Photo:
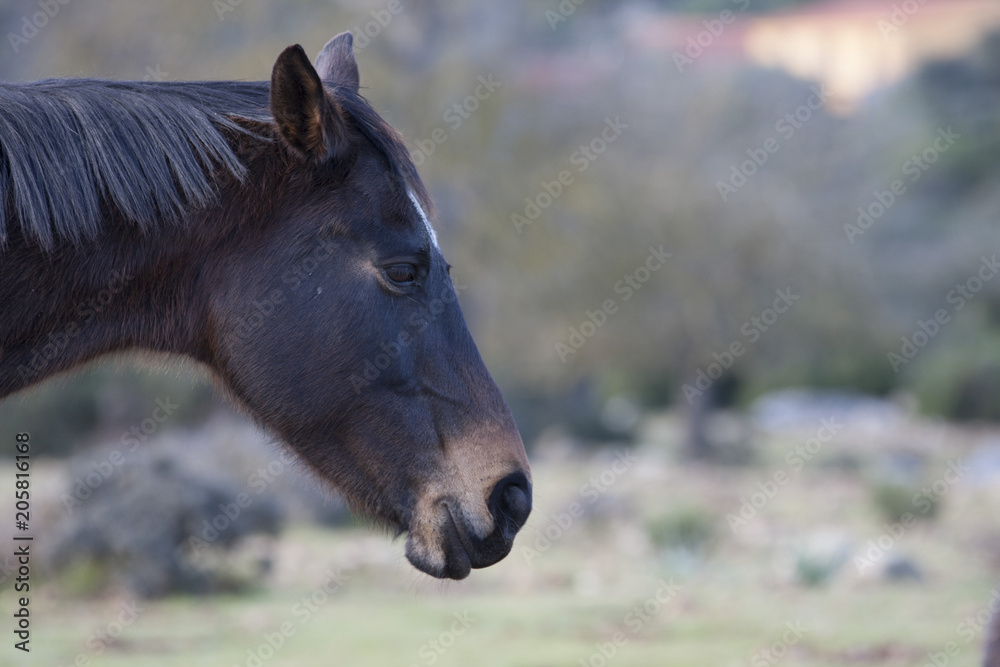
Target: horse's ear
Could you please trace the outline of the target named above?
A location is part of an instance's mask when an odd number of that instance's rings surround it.
[[[301,158],[319,163],[329,161],[347,148],[347,124],[343,113],[333,98],[327,95],[319,76],[300,45],[287,47],[279,56],[272,71],[270,95],[270,107],[280,135],[291,150]]]
[[[360,77],[358,67],[353,52],[353,35],[349,32],[344,32],[329,40],[317,57],[315,66],[320,78],[324,81],[352,89],[354,92],[358,92],[360,85]]]

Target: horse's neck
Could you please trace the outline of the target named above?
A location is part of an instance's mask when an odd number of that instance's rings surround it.
[[[143,243],[95,249],[62,249],[48,255],[20,239],[13,239],[11,246],[0,252],[0,399],[49,376],[109,352],[135,348],[189,353],[191,324],[181,321],[181,314],[190,316],[190,286],[184,284],[183,260],[176,258],[165,266],[156,259],[155,238]]]

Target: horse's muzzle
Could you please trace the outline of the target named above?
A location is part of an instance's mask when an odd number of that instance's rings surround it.
[[[526,475],[519,471],[509,475],[498,482],[492,491],[488,503],[489,508],[500,536],[508,542],[512,542],[514,537],[527,520],[532,507],[532,493],[530,483]]]
[[[481,568],[490,566],[504,558],[511,550],[514,538],[526,521],[531,511],[532,501],[531,486],[524,472],[517,471],[500,480],[491,491],[487,505],[494,521],[494,531],[484,539],[469,538],[463,540],[472,568]],[[460,534],[469,535],[469,533],[459,529]]]
[[[519,471],[508,475],[495,484],[488,497],[486,505],[493,519],[493,529],[486,537],[479,537],[466,519],[462,507],[452,499],[443,500],[440,506],[444,513],[444,523],[439,534],[441,542],[439,547],[443,562],[429,567],[426,560],[408,550],[408,556],[414,565],[427,573],[440,578],[463,579],[475,568],[485,568],[503,559],[512,549],[514,538],[527,519],[531,509],[531,485],[526,474]]]

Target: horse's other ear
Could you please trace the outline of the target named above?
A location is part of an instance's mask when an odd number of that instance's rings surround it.
[[[320,78],[300,45],[287,47],[279,56],[272,71],[270,94],[270,107],[280,135],[289,148],[302,159],[322,163],[332,159],[347,148],[347,124],[343,113],[333,98],[327,95]]]
[[[351,89],[357,93],[360,86],[360,77],[358,67],[353,52],[353,35],[349,32],[344,32],[329,40],[317,57],[315,64],[316,69],[321,79],[326,82]]]

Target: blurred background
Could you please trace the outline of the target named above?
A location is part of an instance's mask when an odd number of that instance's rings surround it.
[[[221,399],[202,370],[176,360],[117,358],[47,382],[0,404],[4,441],[23,430],[32,433],[41,583],[35,596],[33,665],[716,665],[979,665],[988,617],[1000,600],[1000,300],[1000,44],[1000,4],[992,0],[566,0],[491,2],[184,0],[145,3],[14,0],[0,4],[0,78],[11,81],[80,75],[124,79],[266,79],[279,50],[295,42],[315,54],[331,35],[351,29],[367,97],[403,134],[438,207],[437,229],[473,336],[512,408],[534,465],[535,510],[508,559],[459,583],[431,581],[406,564],[402,543],[356,523],[334,496]],[[2,556],[0,588],[10,600],[12,558]],[[3,448],[2,473],[12,477],[12,448]]]

